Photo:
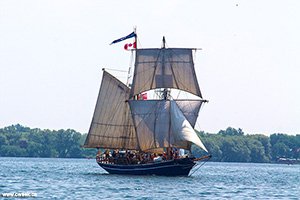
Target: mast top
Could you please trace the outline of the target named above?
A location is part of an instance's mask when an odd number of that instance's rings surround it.
[[[162,42],[163,42],[162,48],[164,49],[165,47],[165,42],[166,44],[165,37],[164,35],[163,38]]]

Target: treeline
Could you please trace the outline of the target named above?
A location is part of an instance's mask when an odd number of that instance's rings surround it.
[[[71,129],[65,130],[52,131],[47,129],[43,130],[37,128],[33,129],[26,127],[17,124],[0,129],[0,156],[5,157],[51,157],[68,158],[72,158],[95,157],[97,151],[96,149],[84,148],[80,147],[84,142],[87,134],[82,134]]]
[[[229,127],[225,130],[221,130],[216,134],[206,133],[202,132],[198,132],[198,134],[208,150],[213,156],[210,161],[227,162],[253,162],[262,163],[276,161],[280,158],[284,157],[287,158],[300,158],[300,134],[294,135],[290,135],[279,133],[273,134],[269,137],[265,135],[260,134],[250,135],[249,134],[245,135],[242,129],[236,129]],[[197,157],[200,157],[206,155],[206,152],[193,144],[192,149],[193,154]]]
[[[300,158],[300,134],[294,135],[288,135],[280,133],[273,134],[269,137],[261,134],[251,135],[245,135],[242,129],[236,129],[229,127],[225,130],[221,130],[216,134],[202,132],[198,132],[198,134],[208,150],[213,156],[210,161],[229,162],[268,162],[277,161],[280,157],[293,158]],[[95,157],[97,150],[95,149],[84,148],[80,147],[84,142],[87,134],[82,134],[71,129],[65,130],[42,130],[38,128],[33,129],[17,124],[0,129],[0,156],[5,157],[48,157],[71,158],[76,158]],[[193,144],[192,148],[193,156],[200,157],[208,154],[198,147]]]

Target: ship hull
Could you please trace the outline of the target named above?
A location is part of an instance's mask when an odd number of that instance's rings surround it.
[[[173,160],[154,163],[147,164],[129,165],[123,165],[109,164],[98,162],[99,165],[110,174],[134,175],[147,175],[168,176],[187,176],[195,164],[192,160],[185,158],[187,159],[175,159]]]

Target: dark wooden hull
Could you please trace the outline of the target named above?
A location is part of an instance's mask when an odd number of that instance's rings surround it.
[[[176,159],[168,161],[164,161],[160,162],[147,164],[127,165],[122,165],[110,164],[98,162],[99,165],[110,174],[134,175],[147,175],[168,176],[187,176],[195,164],[191,159],[185,158],[183,159]]]

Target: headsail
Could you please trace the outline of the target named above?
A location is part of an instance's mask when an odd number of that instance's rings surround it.
[[[171,120],[173,136],[179,140],[188,141],[192,142],[203,149],[204,151],[208,152],[207,150],[199,138],[195,131],[191,125],[187,120],[177,105],[174,101],[171,101]]]
[[[178,48],[164,48],[160,49],[136,49],[136,56],[135,69],[134,73],[133,82],[130,94],[130,98],[137,94],[138,94],[147,90],[158,88],[174,88],[186,91],[196,95],[202,98],[195,72],[192,53],[192,49]]]
[[[130,149],[137,149],[137,143],[136,136],[128,103],[125,102],[129,96],[130,90],[127,86],[111,75],[107,72],[103,71],[102,81],[94,114],[89,131],[88,135],[85,142],[83,146],[85,147],[98,148],[107,148]]]

